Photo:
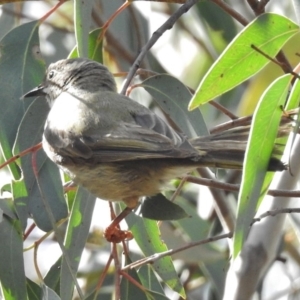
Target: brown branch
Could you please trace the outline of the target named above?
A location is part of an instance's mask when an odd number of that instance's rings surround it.
[[[229,231],[233,231],[234,229],[235,222],[235,218],[230,207],[229,206],[228,201],[226,201],[226,195],[221,191],[217,189],[212,188],[209,186],[210,187],[210,191],[213,196],[215,203],[215,209],[220,220],[223,226],[229,230]],[[206,168],[200,168],[196,171],[198,171],[202,178],[201,179],[205,178],[208,180],[213,180],[212,177],[211,172]],[[188,179],[194,176],[187,176],[184,180],[189,181]],[[198,178],[200,177],[196,177],[194,178]]]
[[[265,11],[265,6],[268,4],[269,0],[263,0],[259,1],[255,0],[247,0],[248,3],[251,8],[255,14],[257,16],[263,14]]]
[[[251,225],[257,222],[261,221],[261,219],[271,216],[275,216],[279,214],[288,213],[300,213],[300,208],[284,208],[280,209],[276,209],[267,211],[256,218],[254,218],[251,224]]]
[[[132,263],[122,268],[122,271],[139,267],[146,264],[152,264],[156,261],[164,257],[173,255],[175,254],[194,247],[205,244],[213,242],[219,240],[227,238],[232,238],[232,232],[228,232],[230,233],[223,234],[198,241],[189,243],[186,245],[182,247],[174,249],[171,249],[164,252],[154,254],[151,256],[142,259]]]
[[[239,184],[232,184],[226,183],[211,179],[195,177],[195,176],[188,175],[183,178],[188,182],[206,186],[213,188],[220,189],[233,192],[239,192],[240,186]],[[300,190],[292,190],[294,191],[288,190],[275,190],[271,189],[266,193],[269,195],[275,197],[285,197],[296,198],[300,197]]]
[[[129,87],[130,83],[141,63],[147,53],[157,41],[163,34],[166,31],[171,29],[179,18],[185,13],[195,4],[200,0],[188,0],[181,6],[180,6],[176,12],[160,27],[153,33],[151,37],[146,44],[145,44],[140,53],[131,67],[126,80],[122,89],[121,94],[125,95],[126,93],[127,88]]]

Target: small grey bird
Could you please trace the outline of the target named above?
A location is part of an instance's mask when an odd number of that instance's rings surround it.
[[[64,59],[50,65],[41,85],[24,95],[26,97],[45,95],[51,108],[45,124],[43,139],[43,148],[50,159],[71,176],[72,180],[86,188],[97,197],[111,201],[122,201],[130,208],[136,207],[140,197],[154,195],[163,189],[169,181],[199,167],[207,166],[225,168],[242,168],[247,138],[244,128],[229,130],[219,134],[201,138],[189,139],[169,126],[166,122],[147,108],[139,104],[133,100],[116,92],[116,84],[112,75],[105,66],[97,62],[81,58],[74,59]],[[271,158],[269,168],[274,171],[286,169],[284,165],[277,158]]]

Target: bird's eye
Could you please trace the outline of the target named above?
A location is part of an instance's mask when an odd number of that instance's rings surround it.
[[[54,71],[50,71],[48,74],[48,79],[52,79],[54,76],[55,72]]]

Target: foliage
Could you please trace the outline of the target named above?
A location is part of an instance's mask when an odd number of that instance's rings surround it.
[[[253,220],[258,210],[262,208],[274,174],[267,171],[269,159],[278,140],[278,132],[284,112],[298,106],[299,94],[298,69],[292,70],[297,61],[295,45],[299,44],[298,5],[279,5],[281,13],[274,13],[272,2],[265,7],[265,1],[249,1],[235,10],[234,0],[226,2],[216,0],[208,1],[159,1],[155,3],[89,0],[69,2],[61,0],[55,3],[44,2],[0,1],[2,12],[0,19],[0,148],[4,164],[0,172],[2,196],[0,200],[0,280],[3,299],[191,299],[239,299],[238,287],[243,287],[245,277],[238,275],[239,285],[228,295],[232,270],[228,268],[232,257],[231,267],[241,257],[247,257],[247,242],[259,244],[261,236],[251,237]],[[177,189],[173,196],[170,192],[145,200],[142,210],[130,214],[125,221],[135,240],[109,245],[102,237],[103,232],[92,228],[93,218],[105,215],[97,211],[95,197],[82,188],[63,190],[68,180],[40,149],[44,123],[49,109],[44,99],[20,100],[21,96],[41,82],[47,64],[59,59],[78,56],[90,58],[105,64],[119,76],[126,75],[123,92],[132,92],[132,97],[162,115],[170,124],[190,137],[205,135],[231,127],[251,124],[243,172],[216,170],[200,169],[196,175],[173,181],[171,189]],[[261,232],[272,237],[276,250],[265,249],[268,262],[255,267],[259,268],[259,275],[250,278],[254,283],[253,288],[242,295],[249,300],[254,293],[275,297],[277,291],[258,287],[267,281],[266,270],[271,269],[267,275],[271,276],[275,256],[285,248],[291,267],[299,266],[298,238],[295,243],[288,238],[299,230],[299,219],[294,215],[287,230],[279,221],[281,234],[267,227]],[[165,21],[150,28],[152,20],[142,13],[145,8],[162,16]],[[44,246],[55,245],[57,255],[49,261]],[[158,45],[163,39],[168,53],[161,58]],[[292,192],[271,191],[283,197],[292,197]],[[292,171],[296,176],[300,167],[295,162]],[[117,212],[124,208],[124,204],[117,204],[114,208]],[[29,12],[34,11],[34,20],[28,21]],[[290,276],[292,282],[300,274],[296,272]],[[179,63],[180,73],[171,67]],[[176,59],[178,48],[183,59]],[[279,140],[284,148],[287,138]],[[230,122],[224,122],[224,116],[229,116]],[[164,39],[169,28],[169,39]],[[148,37],[149,28],[154,35]],[[123,4],[123,11],[116,10]],[[175,200],[172,204],[165,198]],[[242,117],[253,114],[253,118]],[[278,290],[286,287],[279,285]]]

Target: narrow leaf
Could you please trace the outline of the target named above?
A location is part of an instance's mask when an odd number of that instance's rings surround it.
[[[65,239],[65,244],[66,254],[71,265],[68,265],[67,261],[64,256],[62,260],[61,271],[60,292],[60,296],[64,299],[71,299],[72,297],[74,285],[73,278],[71,273],[72,271],[75,278],[77,273],[77,272],[83,250],[85,246],[89,231],[94,207],[95,203],[95,196],[91,195],[88,191],[82,188],[79,188],[74,201],[70,216],[66,234]]]
[[[168,200],[165,196],[160,193],[160,194],[156,195],[152,197],[147,197],[143,202],[141,206],[141,215],[146,218],[154,220],[176,220],[188,217],[188,214],[178,205]]]
[[[88,36],[88,58],[94,60],[98,62],[103,63],[103,54],[102,49],[103,51],[103,41],[98,39],[102,30],[101,27],[100,29],[96,29],[90,32]],[[79,57],[78,51],[78,47],[76,45],[73,50],[71,52],[68,57],[71,58],[75,58]]]
[[[286,100],[291,78],[291,75],[287,74],[279,78],[271,84],[262,96],[253,117],[253,121],[250,132],[248,145],[246,152],[244,168],[242,178],[241,188],[238,201],[238,213],[234,236],[234,258],[238,255],[248,234],[251,223],[255,214],[259,199],[267,190],[262,190],[269,162],[277,135],[279,125],[282,114],[282,109]]]
[[[188,112],[187,107],[192,95],[185,85],[177,79],[169,75],[162,74],[151,77],[143,81],[142,85],[147,92],[153,97],[155,101],[162,109],[176,124],[184,133],[191,137],[208,135],[209,133],[200,110],[196,110],[192,112]]]
[[[258,52],[251,46],[253,45],[271,57],[275,57],[284,44],[294,35],[299,31],[299,26],[287,18],[283,16],[272,13],[267,13],[261,15],[245,27],[227,47],[219,58],[213,65],[207,73],[198,87],[196,92],[189,105],[189,109],[191,110],[230,90],[255,74],[271,61],[267,58]]]
[[[74,20],[75,34],[78,50],[78,56],[81,57],[88,57],[88,32],[90,28],[91,18],[91,14],[93,3],[93,1],[85,0],[75,0],[74,3]]]
[[[0,282],[2,295],[4,300],[27,300],[26,280],[25,276],[23,256],[23,244],[21,226],[19,221],[8,217],[3,215],[0,225],[0,239],[1,243],[0,252]]]
[[[39,48],[38,23],[34,21],[19,26],[9,32],[0,42],[0,91],[0,104],[1,108],[0,113],[0,149],[6,160],[12,156],[12,149],[19,124],[28,106],[31,104],[32,100],[20,101],[20,97],[26,92],[35,86],[39,84],[44,74],[44,63],[41,57]],[[20,177],[19,171],[15,164],[11,164],[10,169],[15,179]]]
[[[129,227],[133,234],[135,239],[141,250],[145,256],[150,256],[156,253],[164,252],[168,250],[166,245],[160,238],[160,232],[156,221],[151,220],[142,218],[132,213],[126,217],[126,222],[128,223]],[[173,290],[180,294],[185,299],[185,292],[183,287],[179,279],[172,261],[171,257],[164,257],[159,260],[154,262],[152,266],[157,273],[168,286]]]
[[[51,209],[53,215],[56,221],[66,217],[68,212],[63,193],[63,189],[58,167],[54,163],[49,160],[42,149],[36,155],[34,160],[31,154],[21,158],[21,166],[28,195],[28,197],[22,197],[20,202],[18,202],[18,206],[22,205],[27,208],[28,213],[32,215],[38,227],[45,231],[51,231],[52,225],[49,216],[50,212],[47,211],[47,206],[44,201],[47,201]],[[48,105],[44,99],[38,98],[29,106],[22,120],[19,127],[14,147],[14,153],[16,154],[40,142],[42,138],[44,123],[48,113],[49,109]],[[34,163],[38,171],[37,179],[33,171]],[[19,194],[14,194],[14,198],[18,198]]]

